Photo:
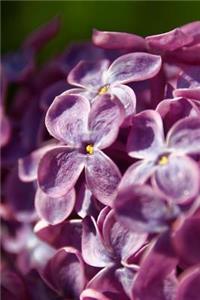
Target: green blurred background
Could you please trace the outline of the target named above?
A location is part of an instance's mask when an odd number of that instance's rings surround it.
[[[30,32],[56,15],[60,15],[62,20],[62,28],[60,33],[57,38],[48,45],[43,51],[42,57],[47,57],[52,54],[60,51],[66,47],[68,43],[77,40],[81,40],[90,39],[92,28],[104,30],[132,32],[143,36],[153,34],[155,34],[170,30],[185,23],[200,19],[200,2],[196,1],[168,1],[112,1],[5,1],[1,2],[2,26],[2,52],[4,53],[10,50],[14,50],[18,48],[23,40]]]

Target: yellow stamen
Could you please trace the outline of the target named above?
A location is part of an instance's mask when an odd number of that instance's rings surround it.
[[[109,85],[104,85],[106,86],[101,87],[98,92],[99,95],[103,95],[104,94],[108,91],[109,87]]]
[[[87,154],[91,154],[90,155],[94,153],[94,148],[92,144],[88,144],[86,147],[86,150]]]
[[[168,156],[164,155],[159,159],[158,164],[160,165],[164,165],[168,164],[169,160]]]

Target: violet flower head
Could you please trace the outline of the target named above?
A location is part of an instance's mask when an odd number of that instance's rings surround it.
[[[120,293],[123,300],[125,294],[129,295],[134,276],[138,266],[130,263],[129,259],[145,244],[147,237],[146,233],[140,234],[142,233],[131,232],[120,225],[117,221],[112,210],[104,214],[103,220],[97,219],[97,224],[92,217],[86,217],[83,221],[82,248],[82,253],[84,261],[91,266],[104,268],[87,284],[88,288],[96,289],[101,292]]]
[[[129,168],[123,178],[124,182],[128,181],[134,183],[143,183],[152,175],[152,185],[163,195],[176,203],[182,203],[194,197],[198,194],[199,190],[200,175],[198,165],[189,155],[190,155],[200,152],[200,121],[198,117],[190,117],[182,119],[175,123],[167,134],[166,143],[164,140],[163,126],[161,117],[157,112],[150,110],[139,113],[139,114],[133,117],[133,122],[127,143],[127,149],[130,156],[136,158],[142,159],[142,161],[136,163]]]
[[[40,163],[38,173],[38,179],[40,187],[46,194],[55,198],[65,195],[75,184],[84,167],[85,169],[85,176],[88,187],[99,201],[105,204],[111,205],[116,193],[116,188],[121,178],[120,172],[117,166],[101,150],[111,145],[115,140],[117,136],[119,128],[124,118],[124,110],[119,106],[118,102],[110,101],[110,96],[106,95],[100,96],[90,110],[90,105],[87,99],[79,95],[70,95],[64,92],[54,100],[47,113],[46,118],[46,125],[51,135],[52,135],[62,143],[57,147],[45,154]]]
[[[135,112],[136,100],[134,91],[125,84],[135,81],[142,81],[154,77],[159,72],[161,65],[161,58],[158,56],[145,53],[131,53],[119,57],[109,66],[109,60],[102,60],[95,62],[82,61],[72,69],[68,76],[68,82],[73,85],[81,88],[79,89],[72,89],[71,92],[82,93],[92,102],[100,95],[108,93],[119,99],[123,105],[127,116],[131,115]]]

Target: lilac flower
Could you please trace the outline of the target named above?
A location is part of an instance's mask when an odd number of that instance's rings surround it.
[[[129,259],[143,246],[146,241],[147,235],[145,234],[140,234],[126,230],[116,221],[113,210],[112,210],[103,217],[103,226],[101,226],[101,222],[99,219],[96,224],[95,220],[91,217],[86,217],[83,222],[82,251],[83,258],[86,263],[92,266],[104,268],[88,283],[87,287],[97,290],[99,292],[106,292],[124,294],[130,295],[130,288],[135,272],[135,266],[129,263]],[[125,299],[122,295],[120,299]]]
[[[120,125],[123,119],[124,111],[116,102],[110,100],[110,96],[106,95],[100,96],[90,111],[90,106],[88,100],[79,95],[70,95],[64,93],[57,97],[49,109],[46,116],[46,126],[52,136],[68,146],[61,145],[45,154],[40,163],[38,173],[38,179],[40,187],[46,194],[55,198],[65,195],[75,184],[84,167],[85,167],[85,174],[88,187],[98,200],[106,204],[112,205],[112,201],[116,194],[116,188],[120,180],[121,176],[117,166],[99,149],[104,149],[113,143],[117,136]]]
[[[173,200],[176,203],[182,203],[196,196],[199,191],[199,169],[197,163],[187,155],[190,154],[199,153],[200,149],[200,120],[196,117],[190,117],[182,119],[175,123],[167,135],[166,142],[164,142],[164,138],[162,122],[160,115],[157,112],[150,110],[139,113],[139,114],[133,117],[133,124],[128,138],[127,145],[128,152],[131,157],[138,158],[143,160],[132,165],[126,172],[122,180],[122,185],[140,183],[144,183],[152,175],[152,184],[157,190],[171,201]]]
[[[161,59],[159,56],[142,53],[131,53],[118,57],[109,67],[109,60],[102,60],[95,62],[82,61],[72,69],[68,76],[68,82],[73,85],[81,88],[77,89],[72,89],[71,93],[83,93],[91,102],[95,101],[96,96],[108,93],[119,98],[125,109],[127,116],[133,114],[135,110],[136,102],[134,91],[125,84],[134,81],[142,81],[154,77],[159,72],[161,65]]]
[[[115,200],[114,204],[114,208],[116,215],[116,219],[126,228],[135,232],[144,233],[158,233],[164,231],[166,231],[180,213],[180,209],[175,205],[168,204],[165,198],[155,191],[148,185],[139,185],[133,184],[124,186],[123,178],[121,184],[119,185],[117,198]]]

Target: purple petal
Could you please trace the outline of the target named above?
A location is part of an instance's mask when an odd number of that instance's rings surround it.
[[[101,293],[93,289],[87,289],[83,291],[80,296],[80,300],[112,300]]]
[[[120,189],[114,204],[115,204],[114,208],[116,212],[116,217],[119,222],[123,225],[130,230],[134,232],[145,232],[143,233],[159,232],[165,230],[168,226],[168,220],[174,216],[170,211],[164,199],[159,196],[159,194],[155,193],[150,186],[144,185],[132,185],[121,190]]]
[[[145,53],[131,53],[119,57],[112,63],[107,72],[105,77],[107,78],[107,83],[127,83],[133,81],[140,81],[145,80],[151,78],[156,75],[159,71],[161,67],[161,57],[158,56]]]
[[[58,147],[54,149],[47,152],[43,157],[40,162],[38,170],[38,180],[40,188],[47,194],[51,197],[60,197],[65,195],[75,184],[84,167],[84,156],[80,154],[76,151],[65,147]]]
[[[147,161],[143,160],[145,161],[140,161],[135,163],[128,168],[123,176],[121,181],[119,187],[120,188],[136,184],[144,184],[148,179],[154,172],[156,168],[154,161]]]
[[[196,217],[192,217],[185,220],[183,224],[176,230],[174,232],[172,236],[172,241],[178,256],[183,263],[187,266],[198,264],[200,260],[200,238],[199,240],[200,232],[200,219]]]
[[[200,21],[195,21],[190,23],[189,23],[182,26],[181,25],[181,29],[185,34],[190,35],[192,36],[194,40],[193,42],[197,42],[198,41],[199,43],[200,39]]]
[[[146,37],[146,40],[150,49],[157,53],[161,52],[172,51],[173,51],[182,47],[188,44],[193,40],[191,36],[192,35],[185,34],[181,29],[177,28],[173,30],[162,34],[150,36]]]
[[[95,217],[99,215],[99,211],[102,209],[103,205],[98,201],[95,198],[87,187],[84,181],[80,187],[78,194],[77,193],[76,204],[75,209],[78,215],[82,218],[86,217],[88,215],[93,216]]]
[[[82,220],[78,219],[78,220],[75,219],[71,220],[65,221],[56,225],[51,225],[45,221],[41,220],[35,225],[34,230],[35,234],[39,237],[39,239],[45,242],[53,247],[57,249],[59,249],[63,247],[72,247],[80,251],[81,251],[81,246],[82,224]]]
[[[120,126],[124,118],[124,111],[118,102],[118,99],[108,94],[98,96],[93,105],[89,117],[89,129],[91,132],[92,139],[98,148],[103,149],[109,146],[114,142],[117,137]]]
[[[89,288],[97,290],[100,292],[104,293],[113,300],[126,300],[130,299],[125,293],[123,289],[123,287],[116,273],[117,269],[118,270],[116,266],[111,265],[98,272],[96,276],[94,276],[92,280],[88,283],[87,288]]]
[[[36,210],[39,216],[44,219],[49,223],[53,225],[61,222],[65,220],[71,213],[74,207],[75,203],[75,190],[73,189],[70,191],[65,195],[61,197],[55,198],[50,197],[39,189],[38,190],[35,199],[35,204]]]
[[[78,300],[80,295],[84,288],[86,281],[83,261],[82,260],[78,251],[74,249],[69,247],[69,248],[65,247],[60,249],[48,263],[42,275],[45,280],[50,286],[65,298],[69,299],[69,298]]]
[[[121,178],[121,175],[119,170],[112,160],[101,151],[96,150],[94,154],[87,157],[86,167],[85,171],[86,179],[87,184],[93,195],[101,202],[106,205],[112,206],[112,202],[115,197],[117,192],[116,190]]]
[[[133,294],[132,296],[139,300],[171,300],[175,299],[176,285],[176,280],[174,275],[174,271],[176,267],[177,263],[177,259],[171,245],[169,237],[165,234],[160,237],[151,251],[148,256],[144,259],[142,263],[136,279],[133,286]]]
[[[83,225],[82,246],[82,253],[84,261],[88,264],[95,267],[104,267],[111,263],[112,263],[112,257],[109,253],[105,247],[102,242],[101,236],[99,232],[96,224],[93,218],[87,217],[83,220]]]
[[[199,169],[197,163],[189,157],[185,156],[173,156],[171,155],[167,164],[158,166],[155,172],[153,179],[153,184],[158,190],[160,192],[166,197],[167,197],[176,203],[183,203],[189,200],[197,195],[199,191],[200,175]]]
[[[103,78],[103,73],[107,70],[109,65],[109,61],[105,59],[103,60],[98,60],[94,62],[88,61],[81,61],[73,68],[69,74],[67,79],[69,83],[69,84],[89,89],[95,89],[97,93],[99,88],[104,85]]]
[[[187,271],[182,277],[179,283],[178,287],[176,300],[189,300],[189,299],[193,300],[197,300],[199,299],[200,291],[200,269],[197,265],[196,267],[190,270],[187,270]]]
[[[46,152],[54,147],[56,147],[56,145],[52,143],[52,144],[49,143],[43,147],[34,151],[27,156],[18,160],[19,177],[22,181],[26,182],[30,182],[36,180],[37,178],[37,174],[39,163],[42,158]]]
[[[135,115],[132,119],[132,127],[128,137],[127,145],[127,149],[130,156],[137,158],[143,158],[150,159],[155,158],[164,146],[163,128],[162,124],[162,120],[159,114],[152,110],[147,110]]]
[[[173,148],[179,152],[186,153],[196,153],[200,152],[200,118],[198,117],[187,117],[189,118],[184,118],[184,119],[177,122],[171,129],[168,134],[167,139],[168,145]]]
[[[55,37],[58,32],[60,28],[60,19],[57,17],[56,17],[51,20],[51,21],[39,28],[30,35],[25,41],[23,47],[35,51],[33,52],[38,52],[41,48],[45,46],[47,42],[48,42],[53,38]]]
[[[198,108],[195,105],[192,101],[184,98],[177,98],[173,99],[167,99],[160,102],[156,109],[156,110],[161,116],[166,129],[167,129],[171,128],[174,123],[183,118],[190,116],[198,116],[199,114]]]
[[[121,224],[116,220],[113,209],[107,216],[104,223],[103,230],[103,235],[105,243],[108,249],[112,249],[114,253],[116,258],[120,259],[122,262],[126,263],[129,257],[136,253],[143,245],[145,243],[147,236],[146,234],[139,234],[136,232],[132,232],[121,226]]]
[[[197,88],[182,88],[176,89],[173,91],[173,95],[176,97],[182,97],[192,99],[196,100],[194,99],[196,99],[200,100],[200,88],[196,87]]]
[[[90,105],[87,99],[79,95],[71,95],[66,92],[56,97],[54,101],[48,110],[46,116],[46,126],[50,134],[58,140],[63,141],[64,143],[77,145],[80,141],[81,136],[87,131],[88,116],[90,109]]]
[[[146,47],[144,38],[134,34],[132,34],[121,32],[115,32],[103,31],[93,30],[92,40],[95,45],[99,47],[101,47],[105,49],[122,49],[141,50],[145,50]]]
[[[111,86],[111,88],[110,93],[114,95],[119,99],[123,106],[125,110],[126,114],[126,116],[130,116],[133,114],[134,114],[136,107],[136,97],[134,91],[129,87],[125,85],[119,84],[117,85],[115,85]]]

